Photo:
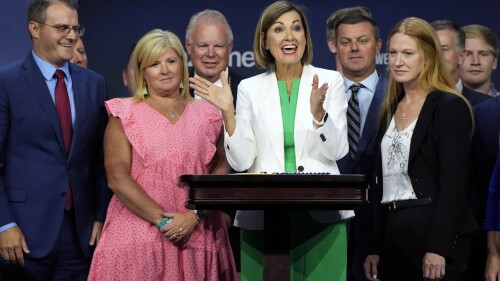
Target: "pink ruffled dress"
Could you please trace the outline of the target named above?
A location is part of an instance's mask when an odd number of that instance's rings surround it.
[[[196,227],[187,243],[183,246],[178,246],[163,236],[156,226],[144,220],[127,209],[117,197],[113,196],[109,205],[101,239],[95,250],[89,275],[89,280],[101,281],[112,280],[161,280],[165,281],[188,280],[196,281],[207,280],[237,280],[236,271],[226,229],[220,212],[216,211],[208,213],[205,219]],[[132,146],[132,160],[131,175],[144,190],[157,202],[170,212],[184,212],[188,210],[184,206],[188,196],[188,187],[179,184],[179,176],[186,174],[209,174],[209,165],[216,151],[216,141],[220,133],[222,122],[221,112],[206,101],[192,101],[188,103],[181,117],[175,124],[171,124],[168,119],[144,102],[136,102],[129,99],[116,98],[106,102],[106,107],[110,116],[119,117],[122,123],[128,139]]]

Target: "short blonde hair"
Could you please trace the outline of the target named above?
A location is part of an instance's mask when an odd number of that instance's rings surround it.
[[[465,33],[466,40],[468,38],[480,39],[490,46],[492,53],[494,57],[498,57],[500,51],[499,49],[499,45],[497,37],[494,32],[489,29],[488,27],[477,24],[473,24],[462,27],[462,29]]]
[[[164,53],[167,48],[171,48],[175,50],[182,62],[182,68],[183,66],[181,81],[179,87],[182,88],[181,93],[181,99],[185,100],[191,98],[189,94],[189,81],[187,59],[181,42],[175,34],[167,30],[155,29],[145,34],[137,43],[131,58],[133,62],[135,75],[136,85],[134,96],[133,96],[135,100],[140,101],[144,100],[147,93],[147,87],[144,75],[145,69],[149,66]]]
[[[290,11],[296,11],[299,15],[304,29],[306,40],[306,49],[301,60],[302,65],[307,65],[312,63],[313,53],[312,41],[310,36],[310,32],[305,14],[302,7],[294,4],[288,1],[277,1],[270,5],[261,13],[255,32],[253,46],[255,64],[259,68],[267,68],[275,65],[275,59],[265,47],[266,33],[280,16]]]

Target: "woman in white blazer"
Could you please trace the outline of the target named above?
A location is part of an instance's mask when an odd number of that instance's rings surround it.
[[[296,172],[305,173],[326,172],[332,174],[340,174],[336,162],[348,152],[346,113],[347,104],[343,95],[344,89],[343,77],[337,72],[311,66],[313,48],[307,22],[301,7],[286,1],[278,1],[267,7],[262,13],[257,26],[254,41],[255,62],[258,67],[268,69],[265,73],[243,80],[238,87],[236,111],[233,106],[232,95],[224,74],[220,74],[223,87],[218,87],[199,77],[191,78],[191,87],[195,89],[195,93],[210,101],[222,111],[224,117],[226,158],[235,171],[262,172]],[[345,280],[346,256],[346,230],[343,220],[354,215],[353,211],[311,211],[307,212],[295,211],[289,239],[294,240],[294,230],[321,229],[319,233],[313,233],[311,238],[292,249],[291,255],[294,261],[300,260],[300,265],[292,261],[291,280]],[[255,242],[262,235],[263,223],[263,211],[238,211],[234,224],[243,229],[242,240],[242,280],[262,280],[262,253],[254,254],[262,249],[261,241]]]

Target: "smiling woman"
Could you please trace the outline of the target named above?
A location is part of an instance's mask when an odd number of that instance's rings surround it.
[[[186,209],[188,189],[179,183],[179,176],[185,174],[227,173],[229,169],[222,146],[221,135],[222,118],[219,110],[206,101],[195,100],[189,95],[187,85],[188,77],[186,56],[181,43],[176,35],[171,32],[156,29],[147,33],[138,41],[130,59],[134,69],[136,84],[135,97],[123,99],[117,98],[105,102],[110,117],[104,140],[105,164],[109,186],[115,194],[110,203],[101,241],[95,251],[88,280],[116,280],[117,276],[125,280],[131,280],[236,281],[236,271],[225,224],[220,211],[204,212],[200,210],[195,211]]]
[[[243,80],[239,83],[235,116],[232,94],[225,75],[221,75],[223,87],[219,87],[200,77],[191,78],[190,82],[196,94],[211,102],[222,111],[225,123],[225,151],[230,165],[237,171],[277,173],[316,172],[340,174],[335,161],[345,156],[348,149],[346,133],[346,102],[343,95],[343,80],[338,72],[311,66],[313,51],[309,27],[302,7],[287,1],[277,1],[262,10],[254,36],[255,63],[257,67],[267,69],[265,73]],[[322,212],[294,210],[282,220],[290,222],[290,233],[282,233],[289,243],[292,260],[290,270],[291,280],[304,278],[308,280],[346,280],[346,228],[342,220],[353,216],[353,211],[330,211]],[[238,211],[234,223],[242,229],[241,248],[241,280],[259,281],[263,279],[263,240],[263,211]]]

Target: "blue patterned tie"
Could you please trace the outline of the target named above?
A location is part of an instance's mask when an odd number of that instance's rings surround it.
[[[351,98],[349,99],[347,113],[348,132],[349,152],[351,159],[354,160],[356,155],[357,150],[361,133],[360,130],[360,113],[359,102],[357,96],[359,89],[365,87],[359,83],[353,83],[349,88],[351,91]]]

